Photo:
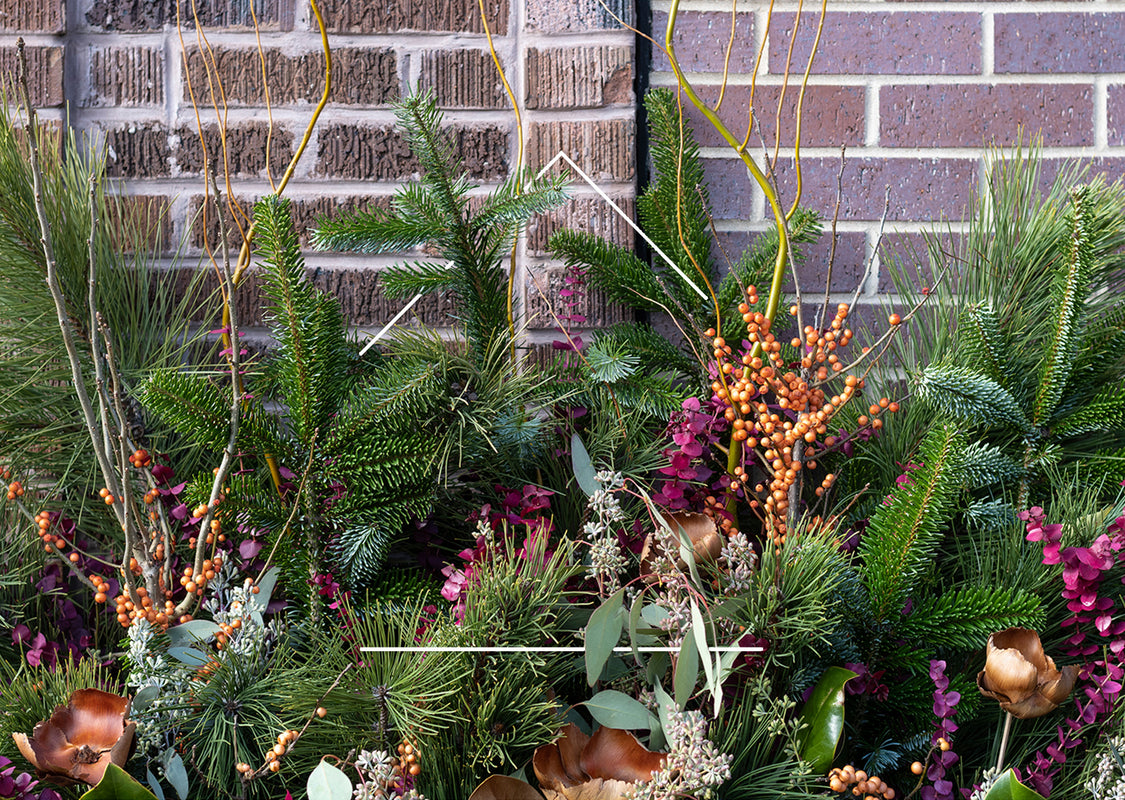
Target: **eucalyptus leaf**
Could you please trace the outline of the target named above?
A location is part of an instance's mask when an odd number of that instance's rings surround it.
[[[579,435],[576,433],[571,436],[571,450],[572,466],[577,483],[586,495],[590,497],[600,490],[600,486],[595,477],[596,473],[588,453]]]
[[[646,667],[646,679],[651,683],[655,683],[659,681],[667,671],[670,663],[669,653],[657,651],[651,654]]]
[[[646,729],[650,727],[653,716],[645,706],[635,699],[619,691],[613,690],[602,690],[584,703],[596,721],[604,726],[630,730]]]
[[[676,709],[682,710],[694,691],[697,680],[699,665],[699,656],[697,642],[692,630],[685,631],[674,671],[673,686]]]
[[[147,709],[160,694],[160,687],[155,685],[142,687],[132,698],[130,709],[134,712],[138,712]]]
[[[221,630],[218,624],[209,620],[195,619],[169,628],[167,634],[171,646],[188,646],[198,641],[205,641]]]
[[[693,597],[690,601],[690,607],[692,622],[692,632],[695,637],[697,649],[704,668],[708,690],[714,693],[715,689],[715,672],[708,643],[707,628],[698,605]]]
[[[819,680],[810,697],[802,709],[799,718],[802,728],[797,735],[798,754],[802,760],[809,763],[814,774],[825,774],[831,767],[835,752],[843,731],[845,684],[858,675],[853,671],[834,666],[827,669]]]
[[[605,664],[619,640],[623,629],[622,609],[624,598],[624,588],[617,591],[592,613],[586,628],[585,641],[585,660],[588,682],[591,687],[597,682]]]
[[[167,652],[169,656],[189,666],[201,666],[209,663],[211,659],[205,654],[196,648],[185,646],[169,648]]]
[[[250,594],[248,605],[251,611],[256,611],[264,614],[270,601],[278,579],[280,572],[278,567],[274,566],[267,570],[257,585],[260,591],[256,594]]]
[[[167,761],[165,769],[165,776],[181,800],[187,800],[189,788],[188,775],[181,756],[173,751],[172,755]]]
[[[1016,779],[1013,770],[1009,769],[997,778],[985,796],[985,800],[1044,800],[1043,796],[1026,786]]]
[[[115,764],[109,763],[102,779],[97,785],[81,796],[80,800],[156,800],[156,796],[122,769]]]
[[[146,779],[150,788],[158,800],[165,800],[165,798],[162,787],[160,785],[159,781],[152,772],[151,769],[146,768]]]
[[[307,783],[308,800],[351,800],[353,791],[352,783],[346,774],[336,767],[322,760],[309,776]]]
[[[643,667],[646,661],[638,649],[640,645],[650,645],[656,640],[653,636],[638,634],[638,626],[643,605],[644,593],[643,591],[635,598],[630,610],[628,621],[629,642],[636,663]]]

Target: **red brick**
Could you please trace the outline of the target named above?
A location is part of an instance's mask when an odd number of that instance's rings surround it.
[[[29,92],[32,105],[40,108],[63,105],[64,48],[60,47],[41,47],[28,45],[25,49],[27,63]],[[15,47],[0,47],[0,88],[11,98],[22,97],[22,89],[17,89],[18,63],[17,51]]]
[[[628,25],[634,25],[634,3],[630,0],[537,0],[526,4],[526,16],[525,25],[527,30],[548,33],[563,33],[620,29],[622,22]]]
[[[203,27],[253,29],[256,17],[259,29],[267,30],[293,30],[294,0],[256,0],[252,14],[250,3],[232,0],[197,0],[194,6],[185,3],[179,7],[179,19],[175,0],[95,0],[84,18],[89,26],[108,31],[130,32],[159,31],[166,25],[176,26],[178,21],[184,28],[194,28],[196,18]]]
[[[1020,128],[1042,136],[1046,143],[1053,145],[1088,145],[1093,143],[1093,87],[1089,84],[1054,84],[1047,85],[996,85],[956,84],[921,86],[891,86],[883,88],[880,95],[880,144],[894,147],[976,147],[989,143],[1007,144],[1018,139]]]
[[[554,109],[595,108],[610,105],[633,105],[632,47],[611,45],[549,48],[530,48],[527,53],[527,81],[526,106],[530,109]]]
[[[1108,86],[1107,98],[1108,144],[1112,146],[1125,145],[1125,85],[1118,85]]]
[[[635,173],[635,126],[632,119],[605,119],[589,121],[569,122],[534,122],[530,129],[527,163],[537,170],[551,160],[562,149],[595,181],[631,181]],[[566,167],[555,167],[558,172]]]
[[[257,47],[228,48],[216,47],[213,51],[218,76],[223,86],[227,103],[232,106],[264,107],[266,98],[263,90],[261,58],[265,59],[270,103],[276,105],[318,102],[324,89],[324,56],[319,50],[292,56],[277,48],[266,48],[260,56]],[[396,53],[390,48],[341,48],[333,50],[333,83],[329,101],[337,103],[364,105],[387,105],[400,99],[400,83]],[[198,101],[209,96],[206,63],[197,49],[191,49],[185,59],[183,87],[183,100],[190,101],[189,79]]]
[[[417,162],[400,134],[392,128],[344,124],[323,127],[319,132],[317,169],[320,174],[340,178],[371,180],[399,180],[411,177],[418,169]],[[473,178],[487,180],[504,176],[508,169],[508,132],[492,126],[455,126],[450,129],[456,140],[455,150],[462,158],[465,168]]]
[[[438,106],[445,108],[509,108],[510,104],[499,74],[490,54],[485,50],[452,50],[440,49],[425,52],[422,56],[422,67],[418,87],[422,89],[433,88]]]
[[[164,55],[162,50],[143,46],[123,47],[91,48],[89,66],[90,94],[85,105],[94,106],[131,106],[164,105]]]
[[[717,220],[734,219],[748,220],[753,212],[753,199],[757,190],[743,162],[736,158],[707,158],[702,161],[704,172],[704,181],[709,190],[712,217]]]
[[[443,0],[439,2],[419,2],[415,0],[389,0],[377,3],[369,3],[358,0],[322,0],[319,4],[328,31],[339,33],[391,33],[403,31],[483,33],[483,27],[478,0]],[[493,35],[506,35],[508,28],[509,0],[484,0],[489,29]],[[316,29],[316,19],[310,19],[310,27]]]
[[[965,12],[917,12],[896,11],[890,12],[829,12],[813,67],[814,74],[977,74],[981,71],[982,23],[980,14]],[[776,73],[783,71],[795,17],[778,14],[771,32],[769,50],[770,71]],[[793,53],[792,70],[797,76],[803,73],[816,33],[818,14],[805,14],[801,20]]]
[[[731,13],[722,12],[680,11],[677,15],[673,44],[678,62],[683,72],[723,72],[731,30]],[[729,63],[729,71],[734,74],[749,74],[753,72],[758,50],[753,46],[753,13],[738,13],[734,41]],[[671,72],[671,66],[663,50],[668,18],[667,13],[660,11],[653,14],[652,34],[659,46],[653,46],[653,71]]]
[[[830,291],[834,293],[853,292],[862,279],[867,265],[866,246],[866,234],[859,232],[843,232],[837,234],[837,243],[831,278]],[[831,251],[830,224],[825,220],[823,235],[814,243],[798,246],[798,267],[802,293],[806,300],[822,296],[828,276],[828,267]],[[733,231],[720,233],[712,255],[722,275],[726,275],[733,264],[737,263],[745,250],[753,245],[762,234],[758,232]],[[784,290],[788,293],[793,291],[793,282],[790,273],[786,279]],[[767,292],[768,283],[759,284],[760,291]],[[769,271],[772,277],[772,260]]]
[[[556,317],[568,314],[580,314],[586,318],[585,326],[604,327],[632,318],[631,312],[620,304],[609,302],[603,292],[588,285],[583,288],[575,306],[567,306],[564,301],[573,302],[576,297],[564,298],[559,293],[568,286],[564,281],[566,270],[562,268],[550,268],[528,276],[526,283],[525,322],[529,328],[547,329],[557,327]]]
[[[997,14],[995,21],[995,72],[1000,73],[1100,73],[1125,71],[1125,13],[1091,13],[1075,11],[1063,12]]]
[[[542,255],[547,252],[547,244],[550,236],[560,229],[576,230],[594,234],[622,247],[633,249],[634,231],[601,197],[572,197],[564,205],[545,214],[537,215],[527,225],[527,241],[529,252]],[[632,197],[614,197],[614,201],[631,219],[635,219],[635,202]]]
[[[866,88],[857,86],[829,86],[815,85],[807,87],[802,111],[802,142],[803,146],[832,147],[844,145],[861,145],[864,141]],[[780,87],[759,85],[754,92],[756,118],[750,141],[754,152],[760,151],[761,136],[772,146],[775,136],[778,100],[781,94]],[[718,115],[739,142],[746,134],[750,101],[750,86],[728,85]],[[685,114],[701,146],[726,147],[727,143],[694,106],[685,101]],[[796,107],[800,87],[790,87],[786,95],[781,122],[781,142],[783,147],[792,147],[796,133]],[[697,86],[700,97],[713,108],[719,97],[719,87],[712,85]]]
[[[847,160],[843,174],[843,198],[839,214],[841,220],[878,220],[882,216],[886,187],[891,187],[887,220],[930,220],[942,218],[959,218],[970,199],[976,168],[976,160],[957,158],[854,158]],[[803,187],[802,205],[826,216],[831,214],[836,202],[839,160],[835,158],[806,158],[802,159]],[[788,163],[777,168],[782,198],[792,198],[794,191],[794,171]]]
[[[171,154],[169,143],[169,132],[164,126],[157,123],[145,123],[114,127],[105,131],[106,163],[106,174],[110,177],[143,178],[165,177],[170,175],[169,158]]]
[[[65,3],[61,0],[0,0],[0,31],[15,33],[19,32],[34,33],[61,33],[65,31]]]
[[[282,174],[291,159],[293,150],[293,133],[276,127],[270,135],[268,122],[255,122],[228,126],[225,138],[225,154],[218,127],[211,124],[203,128],[203,143],[206,147],[206,154],[211,163],[211,172],[221,174],[225,168],[233,175],[264,177],[267,166],[272,174],[278,176]],[[204,167],[204,154],[198,131],[191,128],[181,128],[178,132],[181,141],[175,152],[180,172],[184,174],[200,174]],[[267,165],[267,141],[269,145],[269,160]]]

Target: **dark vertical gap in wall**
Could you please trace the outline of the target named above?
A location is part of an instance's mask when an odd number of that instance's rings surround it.
[[[639,197],[650,181],[649,147],[649,138],[646,109],[643,100],[648,89],[652,57],[652,43],[649,38],[652,34],[652,11],[651,0],[636,0],[635,11],[636,27],[639,32],[635,37],[635,65],[634,86],[636,102],[636,180],[635,197]],[[651,249],[641,237],[634,236],[634,250],[639,258],[650,262],[652,256]],[[644,312],[637,312],[638,316],[643,319],[648,315]]]

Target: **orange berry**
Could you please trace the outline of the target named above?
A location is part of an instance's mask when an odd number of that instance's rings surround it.
[[[891,314],[888,321],[890,325],[895,326],[901,324],[901,318],[896,312],[895,314]]]

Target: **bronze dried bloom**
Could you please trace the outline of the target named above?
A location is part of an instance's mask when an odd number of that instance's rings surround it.
[[[977,674],[977,683],[981,693],[998,701],[1002,709],[1023,720],[1042,716],[1055,708],[1071,693],[1080,667],[1072,665],[1058,669],[1052,659],[1045,655],[1039,636],[1035,631],[1022,628],[1011,628],[990,635],[987,646],[985,668]]]
[[[13,738],[21,753],[35,768],[40,778],[62,785],[81,783],[96,785],[102,778],[109,762],[123,767],[132,749],[136,723],[126,720],[130,699],[96,689],[81,689],[72,693],[67,706],[57,706],[49,719],[37,724],[30,737],[22,733],[13,733]]]

